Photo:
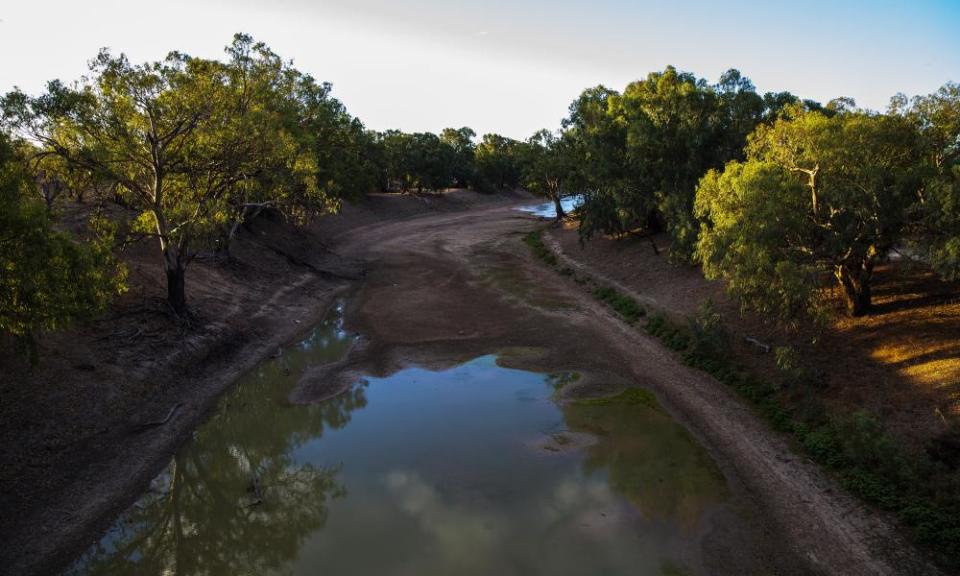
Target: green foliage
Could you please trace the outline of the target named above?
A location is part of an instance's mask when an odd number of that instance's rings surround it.
[[[547,248],[543,241],[541,230],[535,230],[525,235],[523,239],[524,243],[530,247],[535,257],[545,262],[551,266],[557,266],[557,261],[556,256]]]
[[[702,223],[696,254],[708,278],[724,278],[730,291],[739,297],[744,305],[788,322],[804,313],[819,314],[823,303],[818,300],[823,278],[833,276],[845,297],[850,314],[863,314],[870,306],[870,284],[874,267],[901,239],[909,207],[915,202],[919,182],[916,171],[917,141],[915,129],[900,118],[851,112],[837,113],[831,116],[795,108],[770,126],[761,126],[750,138],[746,162],[730,162],[723,172],[708,171],[698,186],[695,210]]]
[[[914,224],[912,238],[914,250],[923,255],[944,278],[954,280],[960,278],[960,84],[947,83],[934,94],[915,97],[908,107],[903,96],[893,102],[892,113],[901,114],[914,124],[920,133],[923,154],[924,188],[915,212],[917,219]]]
[[[593,292],[593,296],[598,300],[605,303],[625,319],[629,324],[633,324],[646,314],[645,309],[631,297],[621,293],[614,288],[609,286],[597,287]]]
[[[624,185],[622,186],[606,186],[587,190],[583,195],[584,200],[579,210],[579,234],[582,242],[598,233],[610,234],[616,236],[625,236],[644,224],[649,224],[653,213],[649,204],[642,195],[636,193],[632,187]]]
[[[619,235],[638,230],[657,231],[665,226],[673,238],[672,257],[686,259],[692,253],[698,229],[692,211],[696,182],[708,168],[722,166],[724,162],[742,157],[746,137],[762,119],[766,109],[765,100],[757,95],[751,82],[734,69],[726,72],[715,87],[691,74],[668,67],[663,72],[650,73],[646,79],[629,84],[622,94],[600,87],[587,90],[570,106],[570,115],[563,124],[581,152],[588,189],[581,213],[581,235],[586,238],[598,232]]]
[[[251,206],[277,208],[295,222],[303,222],[315,214],[336,209],[339,197],[352,195],[369,185],[362,176],[366,165],[357,150],[366,136],[360,124],[349,117],[340,103],[329,97],[330,85],[319,84],[246,35],[237,35],[227,50],[227,61],[205,60],[174,52],[162,61],[137,65],[103,50],[91,64],[91,74],[73,88],[56,81],[49,83],[46,93],[34,99],[16,90],[3,98],[3,113],[17,131],[42,145],[41,155],[55,155],[70,169],[116,186],[126,203],[142,212],[133,231],[159,239],[168,283],[168,300],[176,313],[185,313],[184,270],[199,248],[220,246],[246,217]]]
[[[439,135],[428,133],[406,133],[396,130],[369,134],[372,139],[370,147],[371,159],[370,163],[382,190],[407,192],[413,190],[418,192],[441,190],[452,186],[467,187],[475,184],[477,180],[475,161],[476,145],[472,142],[476,132],[466,126],[458,129],[447,128]]]
[[[722,316],[716,309],[712,299],[707,299],[699,305],[696,313],[690,323],[690,329],[693,339],[693,347],[697,350],[701,350],[705,353],[725,353],[728,349],[728,335],[724,326]]]
[[[0,332],[11,334],[26,344],[32,361],[36,361],[35,338],[44,332],[61,328],[79,319],[88,318],[103,310],[111,297],[125,290],[125,269],[116,263],[111,252],[113,231],[103,219],[95,219],[92,223],[92,238],[85,242],[77,241],[68,234],[54,230],[47,207],[36,199],[35,184],[26,172],[24,159],[17,156],[9,139],[0,132]]]
[[[773,164],[759,162],[743,163],[731,162],[723,172],[709,171],[701,181],[697,192],[696,213],[704,222],[698,242],[696,256],[708,278],[724,278],[727,290],[741,298],[744,303],[765,314],[789,320],[810,309],[817,286],[814,266],[803,259],[788,259],[793,252],[788,239],[804,237],[806,224],[803,187]]]
[[[820,379],[817,373],[806,366],[799,352],[793,346],[779,346],[774,349],[775,363],[782,374],[785,381],[788,385],[795,387],[812,387],[819,386]]]
[[[513,139],[494,134],[485,134],[476,149],[476,169],[479,189],[492,189],[503,190],[514,189],[520,185],[522,174],[523,143]]]
[[[582,398],[575,401],[576,404],[582,406],[611,406],[615,405],[636,406],[644,406],[650,408],[659,408],[656,396],[648,390],[637,387],[631,387],[615,395],[586,398]]]
[[[688,332],[684,330],[679,326],[669,321],[667,317],[661,313],[657,313],[650,316],[645,326],[647,332],[661,340],[670,349],[676,351],[683,351],[687,349],[690,343],[690,337]]]
[[[560,201],[564,196],[575,192],[582,180],[580,173],[576,144],[565,134],[558,136],[546,130],[536,132],[520,149],[521,159],[521,182],[525,189],[533,193],[543,195],[555,203],[557,221],[565,217]]]
[[[907,452],[901,444],[885,430],[880,420],[863,410],[847,417],[827,414],[819,404],[814,411],[803,412],[792,407],[776,385],[759,381],[731,363],[729,355],[720,347],[702,345],[703,337],[696,336],[694,326],[699,320],[684,326],[658,314],[649,316],[645,329],[670,348],[679,352],[687,364],[707,372],[748,400],[773,428],[791,434],[806,453],[815,461],[833,471],[846,489],[865,501],[896,513],[900,519],[915,535],[918,541],[929,547],[946,566],[958,568],[958,559],[953,552],[960,546],[960,505],[955,492],[939,491],[930,476],[932,468],[922,455]],[[700,313],[707,319],[713,315]]]
[[[392,130],[380,135],[380,142],[384,151],[384,179],[388,190],[395,189],[405,192],[411,190],[421,192],[425,190],[436,191],[453,185],[456,177],[455,172],[458,168],[456,148],[433,133],[418,133],[410,134]]]
[[[441,142],[452,151],[452,161],[450,165],[451,177],[457,187],[466,188],[475,181],[475,161],[476,147],[474,140],[476,133],[468,127],[462,127],[458,129],[448,128],[444,129],[440,135]]]

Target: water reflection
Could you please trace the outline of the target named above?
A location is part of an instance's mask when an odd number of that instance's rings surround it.
[[[701,562],[694,530],[725,497],[723,480],[700,447],[652,401],[559,405],[553,399],[556,390],[577,381],[577,373],[539,374],[501,367],[491,355],[440,372],[413,367],[358,387],[348,393],[316,405],[290,406],[286,397],[301,373],[309,366],[339,358],[351,343],[334,316],[302,343],[249,375],[199,430],[136,506],[123,515],[109,535],[78,564],[76,573],[133,575],[340,574],[661,574],[667,565],[697,574]],[[596,437],[588,446],[572,444],[554,452],[543,450],[543,440],[567,435]]]
[[[655,405],[626,401],[602,404],[572,403],[563,408],[565,420],[571,431],[588,433],[598,438],[595,443],[587,447],[583,467],[587,476],[598,470],[606,470],[611,489],[624,496],[646,517],[651,519],[674,520],[687,529],[692,529],[708,508],[726,497],[726,488],[721,474],[705,452],[695,442],[686,430]]]
[[[331,429],[343,428],[350,420],[352,412],[366,406],[365,388],[359,387],[328,402],[309,406],[289,406],[285,398],[305,367],[338,358],[348,349],[350,338],[341,328],[338,308],[300,344],[243,378],[234,392],[220,404],[217,412],[176,455],[165,472],[153,481],[149,492],[117,522],[112,530],[87,556],[74,571],[91,574],[157,574],[212,575],[262,574],[278,572],[294,560],[305,538],[325,526],[330,500],[346,495],[344,487],[337,480],[339,467],[297,462],[292,455],[295,448]]]

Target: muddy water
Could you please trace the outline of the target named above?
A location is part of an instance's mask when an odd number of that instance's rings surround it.
[[[557,390],[576,381],[577,374],[546,375],[500,367],[495,356],[484,356],[442,372],[411,368],[385,378],[370,378],[347,394],[317,405],[293,406],[285,400],[305,367],[341,358],[351,344],[335,312],[307,338],[249,374],[153,483],[150,489],[72,569],[73,574],[165,574],[233,576],[247,574],[695,574],[703,571],[699,543],[714,511],[722,507],[727,495],[723,478],[701,448],[642,390],[610,399],[561,404],[555,401]]]

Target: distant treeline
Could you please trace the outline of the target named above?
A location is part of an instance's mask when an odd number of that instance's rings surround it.
[[[201,250],[227,250],[241,223],[265,209],[277,210],[296,224],[335,210],[341,201],[376,191],[423,192],[462,186],[483,192],[522,187],[558,202],[564,194],[583,193],[586,201],[578,213],[582,235],[670,232],[673,257],[700,262],[710,277],[723,277],[745,303],[786,319],[818,310],[818,291],[827,276],[842,286],[853,314],[868,309],[872,266],[904,246],[949,278],[960,270],[960,88],[948,83],[937,94],[911,99],[897,95],[886,114],[858,110],[851,99],[840,98],[823,105],[785,93],[757,94],[751,81],[731,69],[715,85],[670,67],[627,86],[622,93],[600,86],[586,90],[572,103],[559,131],[540,130],[524,142],[489,133],[479,138],[471,128],[449,128],[438,134],[369,131],[320,83],[248,36],[237,34],[222,60],[199,59],[175,51],[162,61],[137,65],[103,50],[91,64],[90,74],[77,83],[50,82],[45,93],[33,97],[16,90],[3,97],[0,136],[0,329],[31,342],[34,335],[104,308],[110,296],[125,289],[123,268],[109,253],[115,227],[98,217],[87,241],[77,242],[52,226],[62,199],[120,203],[139,212],[125,239],[154,238],[164,260],[169,306],[179,315],[188,314],[184,280],[187,266]]]

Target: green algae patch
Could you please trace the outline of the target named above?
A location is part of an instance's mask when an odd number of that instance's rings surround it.
[[[546,376],[547,383],[553,388],[553,390],[558,392],[567,386],[578,381],[582,375],[576,372],[558,372],[556,373],[551,373]]]
[[[661,409],[654,394],[648,390],[634,387],[636,388],[628,388],[622,392],[616,395],[591,398],[585,398],[574,401],[575,405],[584,406],[642,406],[654,409]]]
[[[708,510],[727,500],[727,489],[724,477],[707,453],[684,428],[660,407],[652,393],[641,388],[630,388],[617,395],[579,400],[563,405],[565,422],[570,433],[589,434],[597,439],[596,443],[585,448],[584,472],[603,472],[611,489],[628,500],[641,515],[648,519],[674,523],[686,530],[692,530]]]

